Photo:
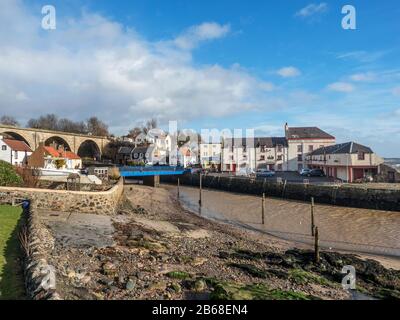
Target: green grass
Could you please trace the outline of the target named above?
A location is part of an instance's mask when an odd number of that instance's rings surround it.
[[[23,277],[21,272],[20,259],[21,252],[18,237],[18,231],[22,214],[22,209],[19,207],[6,206],[0,205],[0,300],[4,299],[11,300],[22,299],[24,296],[24,290]]]

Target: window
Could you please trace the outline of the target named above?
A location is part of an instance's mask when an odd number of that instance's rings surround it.
[[[264,161],[265,159],[265,155],[261,155],[260,157],[260,161]]]
[[[309,152],[313,152],[314,150],[314,149],[313,145],[309,145],[308,148],[308,149]]]
[[[358,160],[365,160],[365,153],[363,152],[358,152]]]
[[[280,153],[281,152],[282,152],[283,147],[281,146],[283,145],[278,145],[278,150],[276,151]]]
[[[230,156],[230,160],[234,160],[234,157],[232,156]]]
[[[247,151],[246,145],[245,147],[244,145],[242,151],[245,152]]]
[[[278,161],[281,161],[282,159],[282,155],[278,155],[277,158]]]
[[[278,164],[278,171],[282,171],[282,164]]]
[[[2,148],[3,151],[6,151],[7,150],[7,146],[5,145],[3,145]]]
[[[303,150],[303,149],[302,145],[297,145],[297,152],[301,153]]]
[[[18,157],[18,151],[14,151],[14,157],[17,161]]]
[[[261,146],[260,149],[263,154],[266,150],[265,147],[266,146]]]
[[[302,155],[298,155],[297,158],[298,161],[302,161]]]

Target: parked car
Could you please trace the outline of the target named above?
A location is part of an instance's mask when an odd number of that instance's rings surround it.
[[[258,169],[256,172],[256,177],[259,178],[259,177],[262,178],[271,177],[275,176],[275,172],[273,171],[272,171],[265,169]]]
[[[302,169],[301,169],[299,173],[300,173],[300,175],[304,176],[308,176],[308,174],[313,170],[308,168],[304,168]]]
[[[320,169],[314,169],[310,171],[307,176],[310,177],[324,177],[325,175],[324,171]]]
[[[201,165],[191,165],[186,168],[189,169],[192,174],[199,174],[203,172],[203,169]]]
[[[240,168],[238,172],[236,172],[236,176],[243,176],[248,177],[255,174],[254,170],[249,168]]]

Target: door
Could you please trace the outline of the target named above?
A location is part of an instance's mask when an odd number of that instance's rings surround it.
[[[388,174],[388,182],[390,183],[394,183],[395,181],[395,173],[393,171],[389,171]]]
[[[236,164],[232,164],[232,172],[236,172]]]

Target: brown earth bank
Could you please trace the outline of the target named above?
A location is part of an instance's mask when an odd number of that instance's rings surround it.
[[[63,299],[302,299],[356,299],[361,298],[400,299],[400,271],[383,267],[379,262],[350,254],[321,252],[320,264],[313,263],[313,252],[305,249],[296,249],[288,242],[206,219],[183,209],[176,200],[176,196],[165,189],[140,186],[126,186],[123,201],[117,215],[112,217],[41,212],[42,220],[49,229],[49,263],[55,267],[57,276],[57,290]],[[344,276],[341,272],[344,265],[353,265],[356,271],[356,290],[350,291],[342,289],[341,283]]]

